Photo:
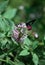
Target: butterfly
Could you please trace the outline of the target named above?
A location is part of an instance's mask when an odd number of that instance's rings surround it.
[[[30,20],[26,22],[27,29],[30,30],[32,29],[32,24],[37,20],[35,19],[31,20],[30,22]]]

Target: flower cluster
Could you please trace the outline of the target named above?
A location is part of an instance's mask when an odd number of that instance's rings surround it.
[[[14,30],[13,31],[13,35],[12,35],[15,40],[17,41],[21,41],[22,42],[26,37],[27,39],[27,29],[26,24],[22,22],[23,23],[18,24],[20,25],[15,26]]]
[[[24,38],[27,38],[28,34],[28,30],[31,30],[33,28],[31,26],[27,25],[26,24],[22,22],[23,23],[21,23],[18,25],[14,27],[13,34],[12,35],[14,39],[18,42],[22,42],[26,39]],[[32,35],[36,38],[38,38],[38,34],[37,33],[33,31]]]

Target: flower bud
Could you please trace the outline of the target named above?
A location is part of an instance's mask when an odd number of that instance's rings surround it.
[[[24,10],[24,6],[22,5],[20,6],[19,7],[20,10]]]
[[[34,34],[35,38],[38,38],[38,34],[36,33]]]

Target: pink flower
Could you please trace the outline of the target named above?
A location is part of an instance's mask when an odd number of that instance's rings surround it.
[[[17,30],[13,30],[13,37],[16,39],[20,38],[19,37],[19,33],[21,33]]]

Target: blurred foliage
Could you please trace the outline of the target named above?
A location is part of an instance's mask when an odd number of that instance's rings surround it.
[[[0,0],[0,65],[45,65],[45,0]],[[34,24],[32,26],[32,30],[28,31],[28,38],[25,39],[23,43],[19,43],[14,40],[11,35],[12,35],[12,30],[13,30],[15,25],[17,25],[22,22],[26,22],[25,23],[29,20],[31,20],[35,19],[36,17],[36,20]],[[37,33],[38,34],[38,38],[35,37],[37,36],[33,33]]]

